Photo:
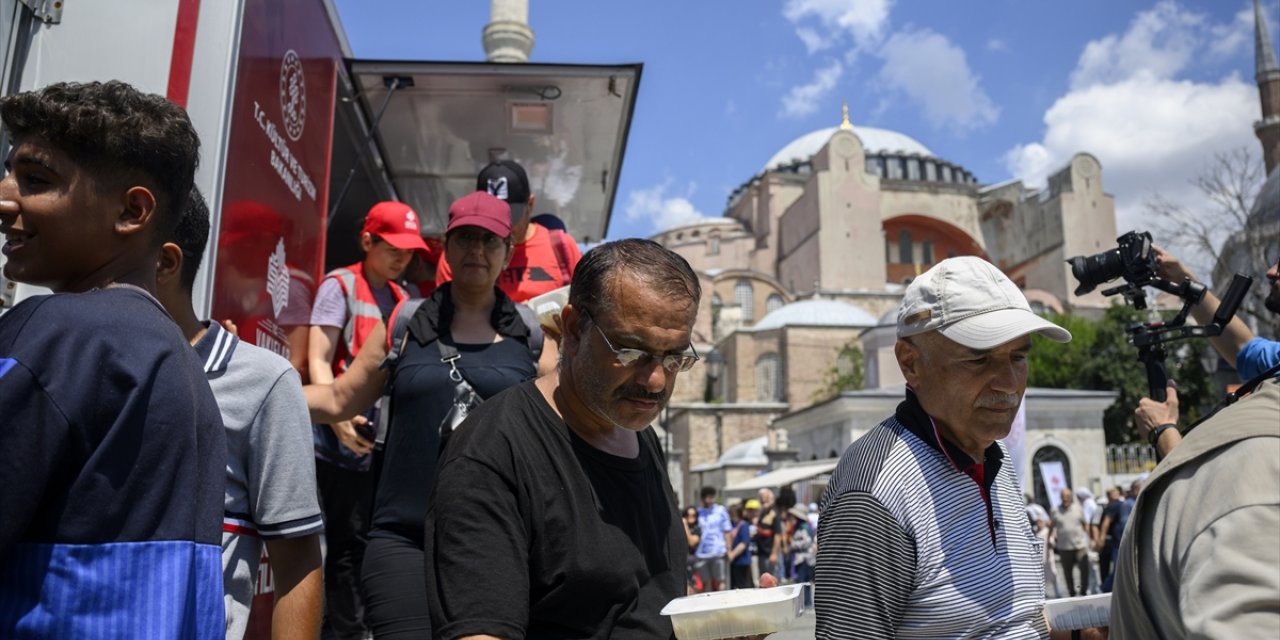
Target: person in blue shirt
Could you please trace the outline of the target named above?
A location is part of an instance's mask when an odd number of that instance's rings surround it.
[[[752,532],[760,505],[758,500],[753,498],[742,504],[734,504],[729,508],[730,518],[733,524],[727,555],[730,565],[730,588],[735,589],[751,588],[755,586],[752,575]]]
[[[1255,336],[1237,314],[1218,336],[1210,338],[1210,343],[1226,362],[1235,369],[1242,383],[1251,380],[1280,363],[1280,342]],[[1150,442],[1162,459],[1182,440],[1178,425],[1180,415],[1175,382],[1171,381],[1165,402],[1158,402],[1150,398],[1142,398],[1135,410],[1135,425],[1139,435]],[[1196,280],[1194,274],[1175,256],[1159,246],[1153,246],[1161,277],[1176,283],[1187,279]],[[1264,285],[1270,288],[1263,305],[1270,311],[1280,314],[1280,260],[1268,269]],[[1201,325],[1210,323],[1220,304],[1219,299],[1207,289],[1202,300],[1191,308],[1192,317]]]
[[[702,534],[699,544],[694,553],[695,558],[694,565],[700,576],[704,591],[717,591],[726,589],[728,585],[728,559],[727,550],[732,541],[732,524],[728,512],[724,506],[716,503],[717,491],[714,487],[707,486],[702,488],[700,492],[702,506],[698,507],[698,519]]]
[[[50,288],[54,294],[28,298],[0,316],[0,447],[7,459],[0,471],[0,638],[224,638],[221,548],[226,443],[221,416],[196,354],[155,297],[160,244],[172,233],[193,186],[200,141],[184,109],[160,97],[116,82],[62,83],[0,99],[0,117],[12,142],[0,188],[0,226],[7,279]]]

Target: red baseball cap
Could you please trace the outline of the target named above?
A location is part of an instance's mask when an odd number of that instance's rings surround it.
[[[476,226],[491,232],[502,238],[508,238],[511,233],[510,206],[506,202],[484,191],[475,191],[457,200],[449,207],[449,220],[446,233],[463,226]]]
[[[425,256],[429,255],[429,250],[421,235],[418,215],[406,204],[395,201],[383,201],[374,205],[367,214],[362,231],[379,237],[394,247],[403,250],[413,250]]]

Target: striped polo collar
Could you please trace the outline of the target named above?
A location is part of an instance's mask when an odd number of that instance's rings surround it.
[[[933,421],[920,404],[914,390],[908,387],[905,400],[897,406],[896,415],[899,422],[922,441],[943,454],[957,470],[970,475],[973,467],[981,463],[985,471],[984,485],[989,486],[1001,466],[1004,456],[998,443],[992,443],[985,451],[984,460],[980,461],[974,460],[957,446],[945,438],[941,437]]]
[[[236,347],[240,341],[238,337],[225,330],[218,322],[207,321],[203,323],[208,329],[194,347],[202,361],[204,372],[208,375],[225,371],[228,367]]]

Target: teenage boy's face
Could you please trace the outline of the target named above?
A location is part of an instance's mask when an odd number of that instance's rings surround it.
[[[0,233],[4,233],[5,276],[12,280],[47,287],[58,292],[77,292],[104,285],[93,278],[111,260],[118,245],[110,240],[115,236],[114,221],[119,207],[71,157],[39,137],[28,136],[19,140],[5,161],[6,174],[0,182]]]

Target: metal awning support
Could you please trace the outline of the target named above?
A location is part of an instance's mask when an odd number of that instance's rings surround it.
[[[332,201],[326,223],[331,226],[342,203],[360,166],[360,162],[368,152],[372,140],[393,96],[399,89],[413,86],[413,78],[388,76],[383,79],[387,92],[367,134],[360,147],[360,156],[353,165],[336,197]]]

